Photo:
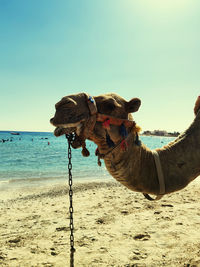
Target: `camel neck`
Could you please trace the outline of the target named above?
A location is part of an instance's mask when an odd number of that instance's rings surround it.
[[[104,158],[105,165],[110,174],[118,181],[130,189],[134,191],[151,194],[159,195],[159,185],[157,172],[152,151],[143,144],[140,146],[135,145],[135,136],[132,132],[127,139],[128,148],[125,152],[121,150],[120,146],[117,147]],[[163,171],[165,182],[166,194],[169,193],[180,190],[186,186],[200,174],[200,129],[200,112],[196,117],[194,121],[188,129],[176,139],[163,148],[156,150],[159,154],[161,164]],[[99,148],[100,152],[106,154],[110,149],[107,145],[105,140],[101,142],[96,142]]]
[[[176,139],[172,142],[166,146],[158,150],[163,167],[163,170],[167,179],[166,180],[166,188],[169,193],[182,189],[186,186],[198,176],[200,175],[200,140],[200,113],[198,113],[190,127]]]
[[[136,191],[145,193],[158,194],[159,192],[159,185],[157,177],[157,173],[154,162],[154,158],[151,151],[142,144],[138,145],[135,144],[136,137],[134,133],[130,133],[126,140],[127,142],[127,148],[125,151],[118,145],[112,150],[109,148],[107,148],[105,142],[102,146],[102,142],[99,146],[100,153],[104,153],[104,161],[107,169],[112,176],[118,181],[130,189]]]

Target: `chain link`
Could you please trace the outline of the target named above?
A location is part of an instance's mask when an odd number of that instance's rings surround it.
[[[74,230],[73,213],[74,212],[73,207],[73,190],[72,185],[73,187],[72,174],[72,165],[71,161],[72,157],[71,149],[71,145],[75,137],[75,134],[71,133],[72,134],[66,134],[66,137],[68,141],[68,165],[69,183],[69,206],[70,222],[69,226],[70,226],[70,263],[70,267],[74,267],[74,254],[75,250],[74,245],[74,233],[73,235]]]

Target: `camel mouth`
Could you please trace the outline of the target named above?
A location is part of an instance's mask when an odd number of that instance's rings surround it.
[[[62,136],[60,135],[68,134],[72,133],[76,131],[76,127],[71,127],[67,128],[61,127],[56,127],[56,129],[54,131],[54,135],[57,137]]]
[[[55,128],[54,133],[55,136],[58,137],[65,134],[76,133],[78,136],[80,133],[80,131],[82,127],[82,123],[78,122],[76,123],[71,123],[67,124],[59,125]]]

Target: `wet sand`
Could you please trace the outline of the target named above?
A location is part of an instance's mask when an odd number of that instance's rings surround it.
[[[75,257],[75,266],[124,266],[128,267],[137,266],[200,266],[200,184],[195,181],[184,190],[165,196],[161,201],[151,202],[145,199],[142,194],[130,191],[116,182],[104,181],[104,182],[74,183],[74,219],[75,231],[74,235],[76,252]],[[69,211],[68,188],[67,184],[59,184],[55,186],[14,188],[1,190],[0,211],[0,266],[49,266],[69,266],[69,237],[70,233],[69,226]]]

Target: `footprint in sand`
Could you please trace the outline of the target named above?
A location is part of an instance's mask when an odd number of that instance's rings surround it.
[[[121,214],[126,215],[130,214],[129,213],[129,211],[127,210],[123,210],[122,209]]]
[[[100,218],[96,220],[96,223],[99,224],[105,224],[105,220],[102,218]]]
[[[15,244],[20,242],[22,240],[18,237],[14,238],[16,239],[11,239],[7,242],[11,243],[15,243]]]
[[[109,215],[104,215],[106,216],[101,217],[97,219],[96,218],[96,223],[99,224],[108,224],[114,221],[115,218],[113,216]]]
[[[1,261],[5,260],[7,254],[4,254],[0,252],[0,261],[3,260]]]
[[[52,247],[51,249],[50,247],[51,253],[52,256],[57,256],[59,254],[54,250],[56,249]]]
[[[68,227],[62,226],[64,227],[58,227],[57,226],[56,231],[68,231],[69,229],[69,227]]]
[[[137,234],[139,235],[135,235],[134,238],[136,240],[145,241],[149,240],[151,236],[148,234]]]
[[[160,206],[165,207],[173,207],[173,205],[169,204],[163,204]]]
[[[133,255],[134,256],[130,257],[131,262],[132,261],[138,260],[145,259],[148,257],[147,253],[137,250],[135,251],[133,251]],[[133,266],[138,266],[136,265],[130,265]]]

